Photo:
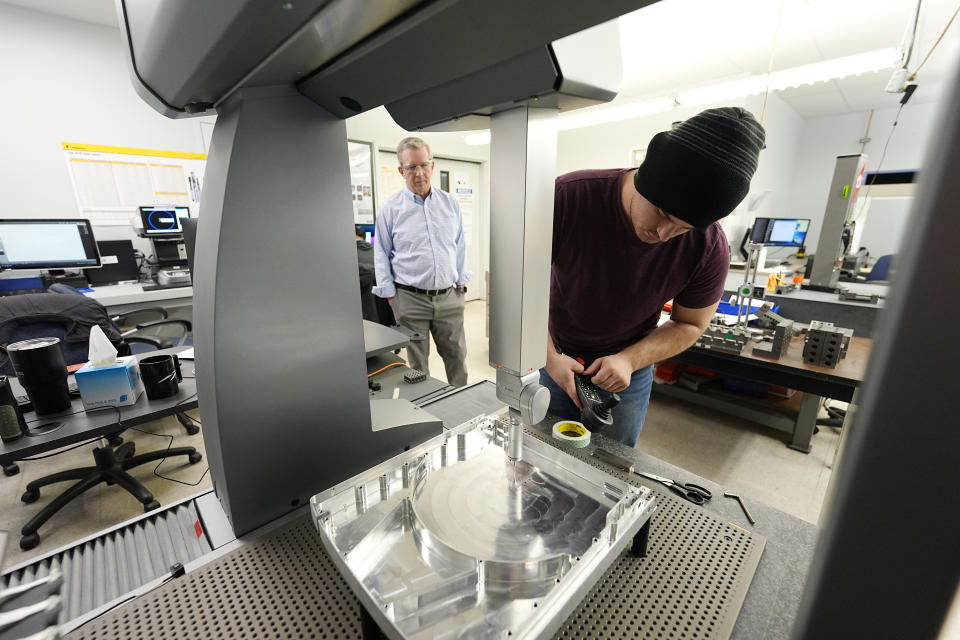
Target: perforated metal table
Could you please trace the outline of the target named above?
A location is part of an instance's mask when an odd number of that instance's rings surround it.
[[[815,527],[760,504],[749,504],[758,524],[750,531],[738,504],[722,498],[722,488],[649,456],[600,437],[601,446],[632,459],[640,468],[660,474],[704,483],[717,497],[704,508],[696,507],[657,487],[659,510],[653,516],[648,557],[641,560],[622,555],[567,619],[557,638],[788,638],[815,540]],[[70,638],[179,638],[190,637],[255,638],[362,638],[360,605],[327,556],[307,515],[297,513],[242,540],[240,546],[199,566],[190,566],[187,574],[71,632]],[[498,410],[492,384],[482,383],[430,403],[427,409],[452,426],[479,414]],[[570,451],[597,466],[604,464],[589,456],[590,448]],[[534,428],[530,433],[549,440],[545,429]]]

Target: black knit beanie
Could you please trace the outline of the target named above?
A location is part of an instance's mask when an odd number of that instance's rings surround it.
[[[649,143],[644,161],[635,175],[634,184],[640,194],[665,212],[701,230],[708,228],[712,223],[730,214],[748,193],[750,181],[758,165],[758,156],[766,138],[764,129],[747,110],[737,107],[725,107],[706,110],[688,119],[671,131],[657,133]]]

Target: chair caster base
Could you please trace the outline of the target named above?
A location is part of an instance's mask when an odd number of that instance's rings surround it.
[[[39,490],[27,490],[21,497],[21,501],[25,503],[31,503],[35,502],[39,499],[40,495]]]
[[[12,476],[18,474],[20,470],[18,465],[15,463],[11,463],[3,466],[3,471],[6,476]]]
[[[34,548],[39,545],[40,539],[39,534],[35,533],[27,534],[22,536],[19,542],[20,550],[26,551]]]
[[[143,509],[145,513],[153,510],[160,509],[161,505],[158,501],[153,500],[147,503],[144,503]]]
[[[201,453],[195,452],[188,456],[189,461],[191,464],[195,464],[200,461],[201,461],[203,457]]]

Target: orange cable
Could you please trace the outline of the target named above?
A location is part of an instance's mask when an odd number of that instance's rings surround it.
[[[368,378],[389,368],[396,366],[407,366],[404,362],[397,362],[388,365],[378,370],[368,374]]]

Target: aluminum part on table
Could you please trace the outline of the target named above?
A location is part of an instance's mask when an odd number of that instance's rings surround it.
[[[651,490],[622,481],[525,432],[522,461],[509,458],[509,422],[494,416],[481,416],[311,498],[311,514],[324,546],[377,625],[391,637],[428,638],[457,634],[475,637],[549,638],[623,550],[646,538],[650,518],[657,506]],[[632,549],[640,557],[646,549]]]

